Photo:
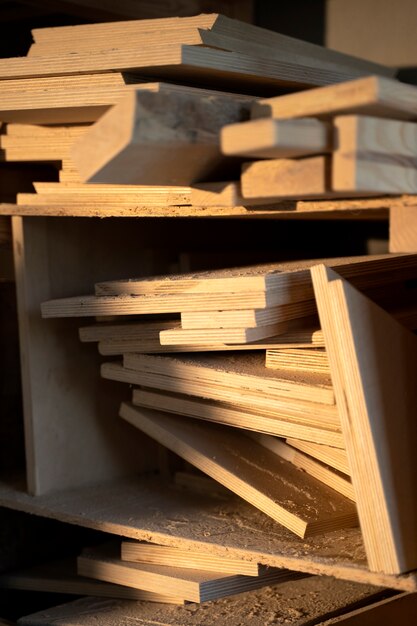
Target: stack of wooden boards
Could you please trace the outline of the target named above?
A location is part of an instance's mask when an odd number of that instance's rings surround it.
[[[119,415],[301,537],[318,534],[357,523],[358,512],[370,569],[387,573],[404,572],[417,566],[417,542],[413,531],[416,509],[411,495],[417,479],[411,451],[416,442],[414,422],[417,388],[415,382],[417,339],[407,327],[415,329],[415,280],[417,276],[417,255],[388,255],[381,257],[333,259],[322,264],[310,261],[197,274],[126,280],[96,284],[96,295],[49,301],[42,306],[43,317],[112,316],[91,327],[80,329],[81,340],[101,342],[101,352],[123,355],[123,363],[112,361],[102,365],[103,377],[136,385],[131,404],[123,403]],[[139,322],[137,315],[168,314],[194,315],[197,333],[190,342],[175,345],[176,352],[206,351],[205,355],[155,355],[151,352],[173,350],[166,345],[156,349],[157,339],[187,332],[176,320]],[[266,329],[263,338],[251,344],[251,335],[234,344],[237,318]],[[284,316],[274,325],[262,326],[263,315]],[[298,303],[298,329],[292,329],[292,313]],[[400,489],[398,469],[402,469]]]
[[[263,159],[242,164],[240,180],[227,182],[204,160],[198,166],[188,167],[187,151],[193,150],[194,158],[213,158],[210,152],[220,139],[213,134],[213,144],[207,136],[196,134],[194,121],[177,114],[179,130],[160,118],[160,124],[170,128],[172,136],[165,140],[185,163],[167,167],[162,155],[147,154],[147,150],[162,150],[157,133],[148,131],[147,125],[151,120],[141,94],[133,92],[104,116],[73,146],[72,155],[83,181],[95,183],[142,184],[179,184],[202,183],[209,178],[220,182],[198,185],[193,194],[193,203],[219,206],[223,204],[246,205],[266,204],[286,199],[326,199],[417,192],[416,156],[417,134],[417,88],[384,78],[368,77],[350,82],[254,101],[251,108],[252,120],[223,125],[220,134],[221,153],[230,160],[223,162],[222,176],[228,175],[223,165],[232,159]],[[206,118],[204,97],[198,95],[196,106],[202,118]],[[144,94],[150,103],[156,98],[151,94]],[[158,171],[157,162],[164,168],[164,173]]]
[[[77,569],[80,576],[108,582],[129,588],[140,590],[143,600],[174,604],[182,604],[187,601],[201,603],[283,582],[305,576],[283,569],[269,568],[253,563],[231,558],[227,559],[199,551],[186,550],[149,543],[130,541],[123,541],[121,545],[114,543],[84,550],[77,560]]]

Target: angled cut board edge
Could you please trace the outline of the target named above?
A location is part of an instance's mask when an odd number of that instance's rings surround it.
[[[240,433],[217,425],[186,419],[147,409],[140,409],[124,402],[120,409],[120,416],[201,470],[299,536],[304,537],[343,527],[355,526],[357,522],[356,508],[348,500],[295,469],[288,463]]]
[[[417,338],[385,312],[345,281],[335,272],[323,266],[317,266],[311,270],[318,308],[330,362],[333,382],[357,501],[359,517],[370,569],[374,571],[399,574],[415,568],[417,563],[417,539],[415,531],[417,520],[417,503],[415,496],[417,486],[415,413],[417,404]]]

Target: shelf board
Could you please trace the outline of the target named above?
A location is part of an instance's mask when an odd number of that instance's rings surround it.
[[[104,207],[74,204],[74,206],[35,206],[0,203],[0,215],[9,216],[78,217],[127,217],[204,218],[284,219],[315,219],[350,220],[388,220],[389,208],[398,204],[398,199],[379,200],[315,201],[285,202],[269,207],[246,207],[242,206],[230,207],[180,206],[145,206],[116,204]]]
[[[228,499],[178,489],[151,477],[130,477],[93,486],[33,497],[23,491],[21,484],[0,483],[0,505],[37,515],[127,537],[183,548],[204,550],[224,557],[228,556],[307,573],[326,575],[346,580],[412,592],[417,591],[417,571],[397,576],[370,572],[367,567],[363,543],[359,529],[345,529],[302,540],[253,507],[234,496]]]

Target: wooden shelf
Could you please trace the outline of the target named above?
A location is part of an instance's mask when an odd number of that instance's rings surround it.
[[[347,529],[326,534],[306,540],[301,540],[252,506],[233,496],[229,499],[206,495],[202,496],[164,484],[152,477],[130,477],[42,496],[34,498],[23,491],[23,481],[12,484],[0,483],[0,505],[6,507],[101,531],[169,546],[205,550],[224,557],[234,557],[307,573],[326,575],[351,581],[413,592],[417,591],[417,572],[396,576],[373,573],[367,569],[360,529]]]

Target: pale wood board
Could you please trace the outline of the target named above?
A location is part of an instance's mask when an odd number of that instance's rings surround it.
[[[313,402],[329,405],[334,405],[334,395],[329,376],[304,372],[302,376],[294,373],[274,370],[264,367],[264,353],[251,352],[233,354],[219,355],[213,354],[181,356],[126,354],[123,362],[126,369],[144,371],[184,379],[184,390],[189,377],[193,383],[225,386],[233,388],[244,396],[245,393],[283,399],[289,398],[300,401]]]
[[[0,483],[0,504],[10,508],[135,539],[155,542],[159,544],[196,550],[200,549],[227,558],[232,557],[297,571],[334,576],[358,582],[383,586],[412,592],[417,590],[417,576],[415,572],[397,576],[370,572],[367,565],[360,529],[345,529],[302,540],[242,500],[232,498],[228,501],[210,496],[206,493],[201,496],[176,489],[149,477],[135,477],[99,483],[92,486],[59,492],[34,498],[23,491],[21,483]]]
[[[177,603],[181,605],[183,600],[200,603],[259,588],[300,576],[287,570],[272,569],[259,576],[251,576],[233,575],[225,573],[180,567],[124,561],[115,553],[104,547],[85,549],[77,560],[79,574],[104,581],[157,593],[162,588],[168,595],[178,599]]]
[[[187,299],[198,293],[210,293],[211,298],[221,293],[225,303],[217,308],[211,307],[205,310],[223,310],[231,308],[258,308],[256,307],[226,307],[228,294],[232,291],[235,293],[283,291],[285,296],[277,305],[313,299],[314,294],[311,281],[310,267],[322,263],[330,267],[337,267],[339,273],[361,289],[385,285],[389,282],[396,282],[417,276],[416,263],[417,255],[395,254],[369,256],[343,257],[322,260],[318,259],[293,261],[217,270],[159,276],[147,278],[130,278],[117,281],[96,282],[95,295],[155,295],[187,293]]]
[[[190,18],[169,18],[153,20],[124,21],[106,25],[100,24],[38,29],[34,29],[32,33],[35,43],[60,43],[70,41],[90,40],[97,37],[110,38],[116,34],[120,34],[128,38],[146,33],[154,33],[160,41],[164,34],[173,30],[180,32],[186,32],[197,28],[203,37],[207,29],[211,34],[240,40],[274,49],[278,53],[284,53],[303,56],[314,60],[318,67],[321,61],[343,65],[362,70],[366,75],[372,72],[389,75],[394,73],[390,68],[332,50],[278,33],[214,13],[210,15],[196,15]]]
[[[255,409],[251,410],[242,406],[206,400],[200,398],[162,392],[157,389],[143,389],[134,389],[132,401],[134,405],[198,419],[211,421],[226,425],[283,437],[295,437],[301,441],[321,443],[342,447],[344,444],[340,429],[314,415],[304,415],[296,416],[289,411],[279,410],[274,414]]]
[[[323,122],[313,119],[279,120],[267,118],[223,126],[220,133],[221,151],[228,156],[237,156],[253,158],[292,158],[324,153],[331,151],[330,130]]]
[[[321,266],[312,270],[317,302],[326,343],[343,431],[366,549],[371,569],[397,573],[411,569],[417,561],[417,544],[415,536],[415,521],[417,516],[415,508],[416,471],[414,465],[416,438],[414,419],[417,389],[414,379],[417,354],[417,338],[376,305],[343,280],[334,272]]]
[[[287,443],[293,447],[300,450],[334,468],[347,475],[351,473],[345,449],[339,449],[329,446],[322,445],[310,442],[301,441],[300,439],[288,438]]]
[[[181,328],[185,329],[232,328],[245,326],[246,327],[255,327],[297,319],[316,314],[317,310],[314,301],[308,301],[263,309],[256,310],[256,309],[229,311],[185,312],[181,314]]]
[[[372,586],[336,580],[329,577],[313,576],[281,583],[277,585],[211,602],[210,605],[176,607],[139,602],[114,602],[103,601],[97,598],[83,598],[58,607],[50,608],[20,619],[19,623],[26,626],[96,626],[99,619],[101,626],[123,626],[128,622],[140,621],[143,626],[155,626],[156,620],[167,626],[178,626],[179,620],[182,626],[217,626],[220,619],[233,626],[239,626],[243,623],[248,626],[263,626],[277,615],[286,620],[287,626],[307,626],[312,620],[316,622],[366,604],[373,600],[386,596],[387,592]]]
[[[380,200],[309,201],[281,201],[273,206],[265,206],[262,200],[262,207],[246,206],[242,204],[225,207],[221,206],[207,206],[203,204],[199,206],[172,206],[111,204],[103,211],[101,205],[65,205],[61,201],[55,205],[36,206],[7,203],[0,203],[0,215],[59,217],[114,217],[134,218],[139,217],[165,218],[170,217],[216,218],[227,219],[233,218],[254,219],[294,219],[325,220],[383,221],[388,219],[389,208],[398,204],[397,199],[390,199],[388,197]]]
[[[413,120],[417,119],[417,88],[388,78],[373,76],[369,77],[297,93],[261,100],[253,105],[252,112],[252,117],[294,118],[311,116],[328,118],[338,114],[364,114],[397,119],[406,119]]]
[[[229,90],[243,89],[264,95],[282,86],[294,86],[301,87],[325,85],[357,76],[357,72],[348,74],[341,68],[328,69],[315,67],[312,62],[308,65],[252,56],[210,48],[169,43],[162,46],[160,42],[143,48],[139,46],[131,48],[111,49],[103,52],[99,50],[42,57],[17,57],[0,60],[0,79],[19,79],[87,74],[114,71],[137,73],[141,76],[183,82],[204,81],[205,85]]]
[[[264,568],[258,564],[236,559],[227,559],[217,557],[208,553],[187,550],[142,542],[123,541],[121,545],[121,560],[149,564],[178,567],[188,569],[196,569],[208,571],[221,572],[237,575],[258,576],[263,573]]]
[[[145,368],[133,370],[124,367],[118,363],[111,362],[102,364],[101,369],[102,378],[169,392],[195,396],[201,398],[219,401],[224,403],[246,408],[268,416],[274,416],[284,420],[291,416],[296,421],[300,421],[301,416],[315,419],[318,426],[326,424],[325,428],[333,429],[338,433],[340,426],[336,405],[321,404],[296,398],[275,396],[271,397],[253,392],[244,393],[242,389],[237,389],[233,386],[228,387],[224,385],[198,382],[193,382],[189,377],[179,378],[156,372],[148,372]],[[340,434],[335,438],[338,442],[329,445],[342,446]]]
[[[280,369],[296,371],[310,371],[324,373],[330,373],[329,365],[327,355],[325,349],[307,349],[301,348],[287,349],[267,349],[266,354],[265,366],[272,369]]]
[[[219,144],[219,134],[222,127],[226,124],[240,121],[248,117],[250,104],[254,101],[249,96],[246,100],[217,96],[204,97],[191,93],[176,93],[162,94],[139,90],[128,93],[122,101],[108,112],[72,147],[71,156],[83,182],[131,185],[188,185],[212,175],[225,164],[225,158],[221,154]],[[174,151],[177,158],[171,158]]]
[[[210,345],[223,343],[228,344],[249,344],[265,339],[283,334],[294,329],[309,325],[310,317],[306,323],[302,318],[274,323],[267,325],[261,325],[253,327],[235,328],[230,328],[186,329],[180,328],[169,330],[164,330],[160,332],[159,337],[161,345],[171,346],[172,345]]]
[[[243,196],[250,202],[251,197],[257,198],[264,197],[266,202],[271,198],[288,198],[319,197],[326,196],[331,190],[328,184],[328,177],[329,163],[326,157],[316,156],[298,160],[294,159],[271,159],[244,164],[242,169],[241,180],[241,188]]]
[[[64,561],[56,561],[0,574],[0,588],[7,589],[77,595],[93,595],[97,597],[114,598],[159,602],[172,602],[173,599],[160,593],[153,593],[141,590],[136,590],[120,585],[96,581],[77,575],[76,559],[69,559]]]
[[[137,268],[139,260],[144,272],[152,273],[149,262],[139,251],[141,236],[139,231],[123,232],[123,245],[116,256],[108,253],[120,226],[104,221],[97,223],[72,220],[23,219],[14,217],[13,222],[13,236],[15,259],[25,430],[26,459],[29,491],[34,495],[108,479],[155,467],[156,460],[152,448],[138,457],[137,448],[140,441],[113,419],[124,393],[120,386],[110,385],[103,389],[99,371],[100,359],[93,349],[82,349],[77,338],[78,324],[68,321],[45,324],[40,315],[40,302],[54,294],[58,297],[68,290],[73,292],[87,290],[99,273],[104,278]],[[90,258],[90,266],[88,272],[83,261]]]
[[[298,471],[288,462],[278,457],[238,431],[206,422],[190,420],[160,412],[143,409],[124,403],[120,409],[120,416],[207,474],[299,536],[304,537],[358,524],[356,510],[348,500],[310,477]]]
[[[344,476],[301,452],[299,452],[289,445],[276,437],[258,433],[250,433],[250,437],[255,441],[278,456],[290,462],[304,472],[313,477],[344,496],[355,503],[355,497],[353,487],[347,476]]]
[[[417,250],[417,202],[415,206],[408,206],[398,207],[394,210],[390,210],[389,229],[389,249],[391,253],[402,252],[409,252]]]
[[[334,119],[337,147],[332,158],[332,187],[335,191],[346,192],[355,191],[367,193],[417,193],[417,180],[415,174],[415,170],[417,150],[415,146],[417,139],[417,124],[410,122],[391,120],[384,120],[367,116],[341,116]]]
[[[322,332],[314,327],[290,331],[279,336],[263,341],[239,345],[215,344],[207,346],[198,345],[190,346],[175,346],[171,347],[161,346],[159,339],[159,332],[164,329],[180,327],[180,321],[170,320],[160,322],[128,322],[120,324],[104,323],[79,328],[79,337],[82,342],[99,342],[99,352],[104,355],[119,355],[129,352],[178,352],[249,350],[260,350],[272,347],[299,346],[323,346]]]

